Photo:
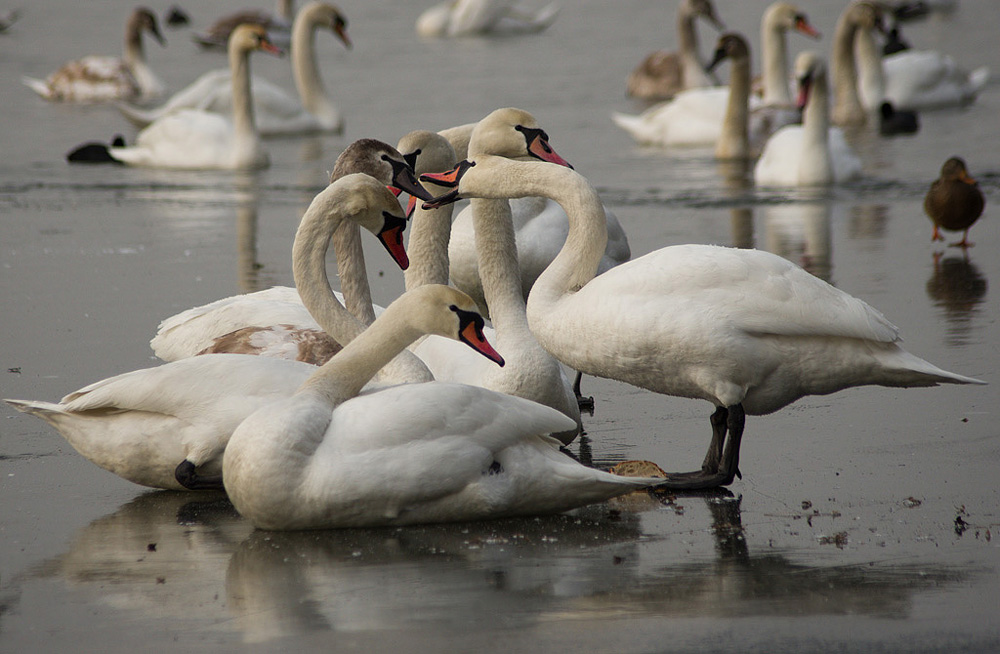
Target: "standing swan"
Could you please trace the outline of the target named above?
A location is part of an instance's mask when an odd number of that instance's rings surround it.
[[[827,284],[779,256],[762,251],[699,245],[667,246],[594,277],[604,240],[604,214],[598,194],[583,177],[564,167],[480,155],[458,168],[457,196],[492,198],[544,194],[561,203],[570,219],[570,234],[562,251],[535,284],[527,305],[528,321],[539,342],[565,364],[588,374],[619,380],[663,394],[708,400],[718,407],[712,417],[713,440],[700,471],[670,475],[668,485],[677,488],[707,488],[731,483],[739,473],[739,451],[746,414],[757,415],[773,412],[806,395],[825,394],[858,385],[931,386],[943,383],[984,383],[939,369],[900,348],[898,330],[867,304]]]
[[[120,375],[90,385],[64,397],[60,403],[6,400],[11,406],[50,422],[86,459],[134,483],[159,488],[184,489],[218,488],[222,452],[238,423],[258,408],[289,395],[317,368],[301,362],[235,354],[213,354],[181,360]],[[323,325],[336,329],[337,307],[324,275],[309,268],[323,265],[330,234],[342,221],[357,221],[379,237],[401,265],[406,264],[400,234],[405,221],[395,196],[379,181],[358,173],[339,180],[317,195],[304,215],[295,244],[295,274],[305,301]]]
[[[291,95],[283,88],[257,75],[252,78],[254,114],[258,133],[264,136],[300,134],[319,132],[342,133],[343,119],[339,109],[326,92],[320,73],[315,50],[315,31],[321,27],[329,28],[347,48],[351,47],[346,20],[335,6],[320,2],[313,2],[302,8],[296,17],[293,29],[291,49],[292,67],[298,96]],[[197,109],[227,115],[232,113],[231,73],[228,68],[207,72],[159,107],[147,109],[121,103],[116,106],[135,126],[144,127],[163,116],[184,109]]]
[[[817,54],[808,51],[799,54],[796,61],[796,75],[799,81],[799,105],[804,107],[802,125],[786,125],[776,132],[766,143],[754,170],[755,183],[760,186],[804,186],[840,183],[859,177],[861,173],[861,161],[851,149],[839,128],[831,128],[829,124],[829,107],[826,66]]]
[[[529,401],[475,387],[437,382],[392,387],[358,396],[363,386],[382,365],[427,332],[463,341],[502,366],[503,361],[482,336],[482,321],[469,297],[447,286],[425,285],[401,296],[362,334],[309,377],[290,399],[257,410],[235,430],[222,460],[225,488],[236,509],[259,529],[284,530],[393,525],[469,520],[560,512],[658,484],[659,479],[620,477],[585,467],[558,450],[558,443],[543,434],[570,428],[573,422],[558,412]]]
[[[218,114],[196,109],[186,109],[162,117],[137,134],[135,146],[126,147],[109,147],[109,153],[112,159],[129,165],[176,169],[216,169],[233,170],[266,168],[269,164],[269,158],[256,130],[252,104],[249,56],[252,51],[260,50],[279,55],[283,52],[271,44],[264,29],[258,26],[244,25],[234,31],[230,39],[228,52],[232,81],[232,94],[233,110],[231,119]]]
[[[92,56],[69,62],[43,80],[24,77],[23,82],[46,100],[67,102],[94,103],[116,100],[147,101],[161,95],[164,90],[164,84],[146,63],[142,42],[142,32],[147,31],[164,47],[166,42],[160,33],[155,15],[148,8],[138,7],[131,14],[126,24],[124,48],[122,57]]]

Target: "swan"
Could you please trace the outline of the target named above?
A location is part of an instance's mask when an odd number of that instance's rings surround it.
[[[559,410],[575,422],[575,429],[552,435],[564,443],[570,443],[582,428],[579,405],[572,386],[559,363],[539,345],[528,327],[510,206],[505,199],[477,199],[470,202],[479,270],[485,302],[489,308],[497,344],[510,364],[501,369],[479,365],[460,363],[449,356],[434,356],[419,347],[414,350],[430,368],[436,379],[471,384],[525,398]],[[497,109],[479,122],[470,140],[469,155],[492,154],[514,158],[529,157],[560,165],[569,165],[548,146],[548,139],[531,114],[514,108]],[[510,141],[494,138],[497,128],[515,123],[522,139]],[[425,173],[421,177],[421,181],[434,181],[438,175]],[[423,346],[432,347],[434,342],[424,342]],[[445,367],[438,370],[437,362]]]
[[[154,14],[147,8],[137,7],[130,15],[126,24],[124,45],[122,57],[92,56],[69,62],[43,80],[26,77],[22,81],[43,98],[50,101],[97,103],[125,99],[139,101],[146,101],[161,96],[165,85],[146,63],[142,41],[142,33],[147,30],[162,47],[166,45]]]
[[[554,22],[559,10],[557,3],[551,3],[537,10],[531,10],[517,6],[513,0],[447,0],[431,7],[421,13],[416,23],[416,33],[422,37],[457,37],[487,34],[510,34],[539,32],[545,30]]]
[[[337,8],[327,3],[314,2],[305,6],[298,12],[293,26],[291,51],[293,72],[298,95],[292,96],[283,88],[255,75],[252,80],[254,116],[258,133],[263,136],[299,134],[322,132],[343,133],[343,118],[339,109],[326,93],[318,66],[315,49],[315,31],[321,27],[329,28],[349,49],[352,44],[346,32],[347,22]],[[205,73],[158,108],[146,109],[122,103],[116,105],[123,115],[138,127],[144,127],[163,116],[184,109],[194,109],[227,115],[232,113],[232,80],[229,68]]]
[[[667,246],[594,277],[604,242],[603,208],[596,190],[580,175],[565,167],[484,155],[459,165],[454,197],[504,197],[544,194],[561,203],[570,219],[570,234],[562,251],[535,284],[527,304],[528,323],[539,342],[565,364],[585,373],[622,381],[662,394],[709,400],[718,407],[712,418],[713,439],[701,471],[669,475],[668,484],[676,488],[704,488],[730,484],[739,472],[738,461],[745,416],[771,413],[808,394],[825,394],[858,385],[931,386],[943,383],[984,383],[940,369],[901,349],[897,329],[872,307],[830,285],[779,256],[763,251],[703,245]],[[510,140],[520,136],[511,128]]]
[[[260,409],[242,422],[231,437],[223,458],[223,480],[234,507],[259,529],[279,530],[402,525],[560,512],[659,484],[663,479],[620,477],[584,466],[558,450],[559,442],[544,435],[572,427],[572,421],[556,411],[529,401],[477,387],[440,382],[395,386],[359,395],[363,385],[382,365],[425,332],[461,340],[502,366],[503,360],[481,335],[482,320],[470,298],[452,287],[429,284],[404,293],[372,325],[305,381],[292,397]]]
[[[568,221],[561,207],[546,197],[510,199],[510,204],[518,254],[518,263],[523,295],[526,299],[535,279],[554,258],[562,246],[568,232]],[[472,210],[466,206],[453,220],[448,248],[449,271],[451,284],[473,297],[484,315],[489,316],[489,309],[484,296],[478,269],[478,259]],[[606,270],[631,258],[631,251],[626,232],[615,214],[605,207],[608,226],[608,244],[601,262],[601,271]],[[470,136],[478,123],[471,123],[439,131],[452,145],[458,160],[467,159]],[[533,116],[531,122],[537,124]]]
[[[829,115],[826,67],[822,59],[815,52],[805,51],[796,58],[796,74],[800,84],[799,104],[804,105],[802,125],[788,125],[776,132],[766,143],[754,170],[754,179],[758,186],[803,186],[839,183],[859,177],[861,173],[861,161],[847,143],[841,130],[829,127]]]
[[[304,305],[297,288],[275,287],[253,293],[232,296],[186,310],[163,320],[150,344],[155,354],[164,361],[174,361],[203,353],[236,352],[291,359],[318,365],[323,363],[339,348],[341,339],[353,338],[365,324],[350,316],[343,307],[344,295],[351,297],[348,308],[355,315],[362,313],[361,307],[367,302],[371,311],[371,297],[367,282],[363,253],[356,234],[346,224],[334,232],[332,239],[344,294],[336,298],[343,318],[354,325],[347,330],[323,330]],[[420,186],[403,156],[392,146],[373,139],[359,139],[348,146],[337,159],[331,177],[331,183],[351,173],[365,173],[391,187],[397,195],[402,189],[414,196],[429,198],[430,194]],[[399,375],[430,379],[430,375],[416,360],[401,364]]]
[[[203,31],[192,35],[192,39],[199,45],[206,49],[226,49],[231,34],[239,25],[246,24],[259,25],[267,30],[270,36],[277,43],[287,46],[289,39],[289,31],[295,15],[294,6],[294,0],[277,0],[275,14],[256,9],[245,9],[220,17],[210,27]]]
[[[744,93],[748,96],[750,116],[748,138],[751,143],[759,143],[780,127],[798,120],[797,112],[793,108],[787,87],[788,82],[785,32],[791,29],[813,38],[818,38],[819,34],[809,22],[807,16],[793,5],[780,2],[772,4],[762,18],[761,26],[764,57],[763,77],[765,93],[763,100],[749,93],[749,80],[745,85],[735,66],[729,85],[690,89],[677,93],[672,100],[654,105],[637,116],[616,112],[612,114],[613,121],[633,137],[639,144],[665,146],[717,146],[724,130],[733,84],[737,85],[738,95],[734,101],[739,104]],[[747,79],[749,79],[749,49],[746,56]]]
[[[924,209],[934,226],[932,241],[945,240],[939,229],[954,231],[963,230],[963,239],[949,245],[966,248],[973,245],[968,239],[968,231],[982,214],[985,202],[984,196],[975,179],[969,176],[964,159],[958,157],[951,157],[942,166],[939,178],[932,183],[924,198]]]
[[[17,409],[43,419],[57,429],[78,452],[97,465],[135,483],[162,489],[197,489],[218,488],[222,453],[231,434],[240,422],[258,408],[290,395],[317,369],[313,365],[295,361],[237,354],[212,354],[180,360],[111,377],[69,394],[58,403],[18,400],[5,400]],[[305,213],[295,241],[295,275],[307,304],[323,324],[333,330],[344,330],[327,282],[323,267],[330,232],[344,221],[356,221],[376,234],[403,264],[400,232],[405,222],[397,200],[380,181],[359,173],[340,178],[317,195]],[[356,324],[356,334],[364,328]]]
[[[281,56],[282,51],[271,43],[262,27],[251,25],[243,25],[233,32],[229,47],[229,59],[232,76],[233,113],[231,118],[196,109],[186,109],[163,116],[138,133],[134,145],[122,147],[110,146],[107,154],[111,160],[134,166],[194,170],[205,169],[238,170],[266,168],[269,164],[269,158],[256,130],[253,112],[249,68],[249,53],[257,49]],[[75,150],[67,158],[75,156]]]
[[[20,16],[20,9],[14,9],[12,10],[8,10],[0,11],[0,33],[6,32],[18,19]]]
[[[721,31],[725,28],[718,18],[711,0],[682,0],[677,9],[677,31],[679,42],[679,51],[659,50],[648,55],[629,75],[626,92],[628,96],[650,100],[668,99],[680,92],[688,89],[712,86],[716,84],[706,72],[700,59],[695,21],[698,17],[703,18]]]

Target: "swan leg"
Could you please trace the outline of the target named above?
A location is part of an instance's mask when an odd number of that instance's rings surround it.
[[[584,397],[581,392],[581,388],[582,372],[577,371],[573,386],[573,390],[577,400],[580,410],[588,412],[592,416],[594,412],[594,399],[592,396]]]
[[[713,433],[712,441],[701,470],[682,473],[668,473],[663,483],[658,485],[657,489],[670,490],[707,490],[731,484],[737,478],[742,478],[739,468],[739,453],[745,422],[745,412],[741,404],[736,404],[729,407],[719,407],[713,414],[711,418]]]
[[[200,475],[196,472],[196,468],[195,464],[185,458],[175,469],[175,477],[182,486],[190,490],[220,490],[224,489],[221,475]]]

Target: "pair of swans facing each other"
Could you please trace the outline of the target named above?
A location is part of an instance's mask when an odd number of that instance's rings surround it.
[[[771,413],[806,395],[828,393],[858,385],[931,386],[943,383],[983,383],[978,380],[942,370],[901,349],[897,329],[869,305],[833,287],[777,255],[761,251],[698,245],[668,246],[595,276],[605,233],[603,209],[595,190],[581,177],[565,167],[480,156],[460,165],[453,175],[457,197],[509,197],[543,194],[561,203],[570,219],[570,234],[560,254],[537,281],[527,302],[527,318],[539,342],[563,363],[586,374],[623,381],[662,394],[709,400],[717,407],[712,419],[712,441],[700,471],[668,474],[668,487],[705,488],[731,483],[737,474],[745,416]]]
[[[297,14],[292,30],[291,47],[292,66],[297,96],[259,76],[252,77],[252,104],[257,132],[262,136],[287,135],[320,132],[342,133],[343,128],[342,114],[325,89],[317,61],[314,42],[317,29],[329,28],[348,49],[352,44],[347,32],[347,21],[337,8],[327,3],[313,2],[303,7]],[[185,109],[192,109],[229,116],[233,112],[232,71],[227,68],[206,73],[158,107],[149,109],[121,103],[117,105],[122,114],[138,127],[145,127],[164,116]]]

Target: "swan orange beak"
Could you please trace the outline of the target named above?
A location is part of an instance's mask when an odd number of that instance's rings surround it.
[[[795,20],[794,26],[797,31],[805,35],[815,39],[821,38],[821,33],[810,24],[805,16],[798,16]]]
[[[332,30],[335,34],[344,44],[347,49],[352,49],[352,43],[346,31],[346,24],[342,19],[333,23]]]
[[[422,205],[423,210],[434,209],[461,199],[457,188],[464,174],[471,168],[475,166],[475,162],[464,160],[458,163],[454,169],[441,173],[425,173],[420,176],[420,181],[428,181],[440,186],[454,189],[442,195],[434,198]]]
[[[260,43],[260,50],[276,56],[281,57],[284,55],[284,51],[280,48],[276,46],[268,40],[262,39]]]
[[[411,219],[416,207],[417,198],[411,195],[408,200],[407,207],[405,213],[407,221]]]
[[[392,215],[387,212],[383,212],[384,224],[383,228],[378,232],[377,237],[389,253],[393,259],[402,270],[407,270],[409,263],[408,257],[403,244],[403,231],[405,230],[406,220],[397,216]]]
[[[806,106],[810,92],[811,80],[811,76],[806,76],[801,79],[799,83],[799,90],[796,105],[799,110],[802,110]]]
[[[465,343],[502,367],[506,364],[504,360],[488,342],[483,333],[484,320],[478,313],[462,310],[453,306],[452,308],[458,315],[460,323],[459,340]]]

